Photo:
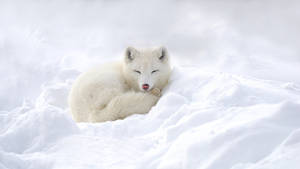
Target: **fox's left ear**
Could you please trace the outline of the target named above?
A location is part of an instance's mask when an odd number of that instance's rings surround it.
[[[160,59],[163,63],[164,62],[168,60],[168,53],[167,49],[163,46],[159,47],[159,61]]]
[[[125,52],[125,59],[126,63],[132,62],[135,58],[137,53],[139,52],[134,48],[130,46],[128,47],[127,48]]]

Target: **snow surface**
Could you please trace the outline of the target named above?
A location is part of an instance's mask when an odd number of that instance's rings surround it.
[[[188,67],[175,67],[171,81],[157,105],[147,115],[134,115],[122,120],[97,124],[85,123],[76,124],[71,118],[65,101],[71,82],[67,80],[63,83],[59,83],[44,88],[35,105],[26,102],[20,107],[10,112],[4,111],[0,114],[1,127],[0,134],[0,152],[1,168],[28,168],[32,169],[45,168],[136,168],[144,169],[195,168],[215,169],[224,168],[232,169],[261,168],[267,169],[282,168],[296,169],[300,163],[300,87],[294,84],[263,80],[223,73],[214,73],[203,71],[198,68]]]
[[[223,1],[144,1],[134,0],[129,2],[119,1],[85,1],[81,0],[25,1],[12,1],[0,0],[0,103],[0,169],[87,169],[115,169],[119,168],[140,169],[300,169],[300,49],[300,25],[299,0],[286,1],[282,0],[274,1],[264,0],[242,1],[235,0]],[[174,69],[169,86],[163,92],[163,96],[147,115],[134,115],[122,120],[95,124],[89,123],[75,123],[69,114],[67,102],[67,96],[73,81],[81,72],[97,64],[119,59],[125,47],[129,45],[151,46],[164,43],[171,53]]]

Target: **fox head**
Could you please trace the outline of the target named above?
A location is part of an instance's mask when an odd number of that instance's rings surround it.
[[[137,90],[146,92],[151,90],[155,88],[163,89],[168,82],[171,71],[171,68],[169,62],[169,56],[166,48],[165,47],[142,49],[137,49],[132,47],[128,47],[125,52],[125,59],[123,67],[123,71],[127,84]]]

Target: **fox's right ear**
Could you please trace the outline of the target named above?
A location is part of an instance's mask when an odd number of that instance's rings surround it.
[[[135,54],[136,56],[137,50],[135,48],[131,47],[127,47],[126,51],[125,52],[125,59],[127,63],[133,61],[135,58]]]
[[[162,46],[160,47],[159,47],[158,51],[159,49],[159,60],[163,62],[168,60],[168,52],[166,48],[167,47]]]

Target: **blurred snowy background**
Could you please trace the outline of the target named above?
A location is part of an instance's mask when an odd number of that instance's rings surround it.
[[[129,45],[146,47],[150,46],[165,45],[170,51],[174,58],[173,60],[181,65],[196,65],[200,68],[212,71],[221,71],[252,76],[260,78],[295,82],[300,83],[299,73],[300,69],[300,14],[299,9],[300,1],[296,0],[285,1],[281,0],[236,0],[220,1],[216,0],[208,1],[173,1],[169,0],[161,1],[157,0],[147,1],[134,0],[126,1],[114,0],[110,1],[102,0],[30,0],[26,1],[8,0],[0,0],[0,70],[0,110],[9,110],[21,104],[24,99],[34,100],[40,92],[41,84],[51,80],[61,68],[74,68],[82,71],[94,64],[119,59],[122,55],[125,47]]]
[[[281,168],[298,169],[300,165],[300,69],[300,1],[296,0],[197,0],[153,0],[149,1],[135,0],[122,1],[117,0],[0,0],[0,169],[97,168],[186,169],[268,169]],[[80,72],[98,64],[121,59],[125,48],[129,46],[147,47],[163,45],[168,48],[175,66],[170,85],[157,105],[147,115],[135,115],[123,120],[98,124],[76,124],[68,113],[67,96],[72,82]]]

